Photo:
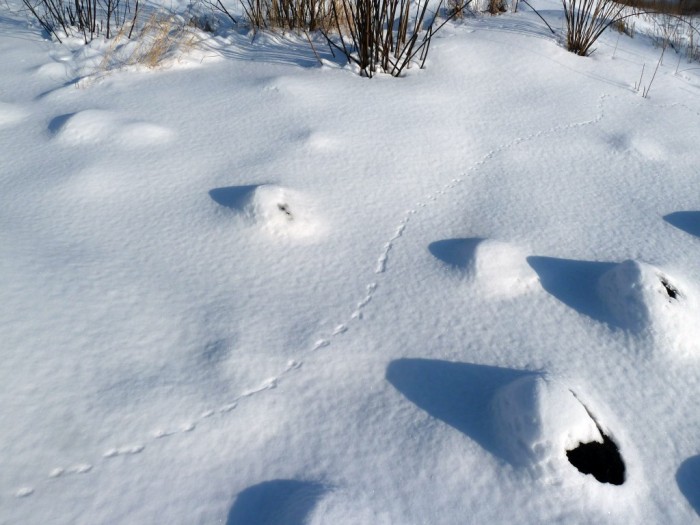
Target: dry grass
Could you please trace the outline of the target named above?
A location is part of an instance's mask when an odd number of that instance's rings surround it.
[[[181,18],[164,12],[156,12],[148,19],[141,29],[137,37],[138,45],[126,62],[131,65],[138,64],[151,68],[156,68],[170,58],[177,52],[185,53],[194,48],[199,41],[189,25],[184,22]]]
[[[165,66],[180,56],[189,52],[198,45],[199,40],[194,27],[187,23],[182,18],[163,11],[159,11],[152,14],[141,27],[136,29],[130,38],[131,29],[124,26],[112,39],[99,67],[100,72],[105,73],[131,66],[144,66],[152,69]]]

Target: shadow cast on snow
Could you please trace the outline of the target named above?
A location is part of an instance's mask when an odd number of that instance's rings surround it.
[[[681,211],[669,214],[663,217],[664,220],[670,224],[692,235],[700,238],[700,211]]]
[[[680,490],[700,517],[700,455],[696,455],[684,461],[678,470],[676,476],[676,480]]]
[[[452,267],[463,270],[468,268],[473,262],[476,252],[477,246],[485,239],[481,238],[456,238],[436,241],[429,244],[428,249],[432,255],[441,261]]]
[[[304,525],[309,514],[326,491],[325,487],[319,483],[284,479],[278,479],[263,482],[248,488],[239,493],[226,521],[226,525]]]
[[[615,263],[591,261],[584,261],[535,256],[527,257],[528,263],[538,275],[541,284],[544,289],[560,301],[578,312],[600,322],[606,323],[615,328],[620,328],[597,293],[598,282],[602,275],[614,267]]]
[[[315,68],[321,66],[320,59],[328,63],[334,63],[340,67],[344,66],[347,61],[343,55],[338,50],[332,51],[326,41],[318,35],[309,34],[309,40],[300,36],[275,34],[264,31],[258,31],[252,38],[246,30],[233,30],[227,34],[233,39],[237,45],[223,47],[217,46],[211,48],[213,52],[231,60],[263,62],[273,64],[295,65],[304,68]]]
[[[48,125],[48,130],[50,134],[54,135],[60,132],[66,124],[71,118],[78,113],[74,112],[60,115],[52,118]]]
[[[386,371],[386,379],[409,400],[432,416],[443,421],[469,437],[490,453],[505,461],[510,463],[512,459],[499,444],[499,440],[493,429],[493,419],[490,404],[495,393],[502,387],[522,377],[536,374],[536,372],[465,363],[423,359],[405,359],[392,360]]]
[[[209,191],[209,195],[217,204],[234,210],[241,211],[245,206],[257,188],[262,185],[242,185],[240,186],[235,186],[216,188]]]

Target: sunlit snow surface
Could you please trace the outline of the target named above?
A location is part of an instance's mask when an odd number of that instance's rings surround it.
[[[411,69],[404,79],[359,77],[317,41],[321,65],[304,37],[252,36],[241,30],[203,38],[200,47],[160,68],[99,68],[109,44],[59,46],[5,5],[0,8],[0,452],[0,524],[215,523],[235,524],[694,523],[700,514],[700,152],[700,76],[668,51],[647,99],[633,89],[644,63],[648,72],[661,53],[645,38],[605,34],[590,59],[567,53],[532,12],[466,19],[446,26],[433,42],[426,70]],[[580,441],[599,441],[601,431],[615,441],[627,468],[624,485],[602,484],[568,464],[565,451]],[[536,5],[555,28],[561,27],[561,4],[543,1]]]

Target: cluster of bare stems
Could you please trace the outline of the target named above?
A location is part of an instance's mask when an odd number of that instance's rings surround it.
[[[399,77],[413,62],[423,67],[428,54],[432,37],[447,21],[462,14],[473,0],[461,1],[458,8],[453,7],[442,22],[437,26],[437,18],[442,9],[444,0],[439,0],[434,11],[428,9],[430,0],[243,0],[242,4],[245,15],[254,29],[277,28],[306,31],[320,31],[326,39],[331,49],[339,51],[352,63],[358,65],[361,75],[372,78],[378,71]],[[210,4],[228,16],[233,22],[238,23],[220,0],[212,0]]]
[[[130,36],[136,21],[139,5],[139,0],[134,3],[133,10],[130,0],[23,0],[24,5],[43,28],[60,42],[62,36],[82,35],[86,43],[100,35],[110,38],[115,33],[121,31],[125,25],[131,23]]]
[[[612,25],[618,27],[624,24],[625,19],[642,15],[663,16],[675,20],[689,28],[691,35],[699,32],[692,21],[692,15],[700,13],[700,0],[682,0],[677,4],[671,4],[657,0],[562,0],[566,22],[566,46],[568,50],[582,56],[590,55],[593,51],[593,45],[606,29]]]
[[[323,32],[330,45],[341,51],[348,59],[359,67],[361,74],[370,78],[377,72],[387,73],[393,76],[400,76],[412,63],[416,62],[423,67],[429,51],[432,38],[439,29],[452,18],[459,15],[469,4],[471,0],[463,4],[459,10],[454,10],[437,26],[436,21],[443,4],[442,0],[438,4],[433,12],[428,11],[428,0],[419,0],[415,3],[408,0],[341,0],[331,5],[337,38],[333,38],[328,32]]]

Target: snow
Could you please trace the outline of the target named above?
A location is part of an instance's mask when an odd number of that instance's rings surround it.
[[[434,38],[425,70],[412,68],[404,78],[361,78],[317,40],[318,62],[305,37],[223,30],[216,35],[198,33],[194,49],[174,50],[160,68],[128,63],[132,44],[50,42],[9,3],[0,7],[0,351],[0,451],[0,523],[225,523],[230,524],[694,523],[700,514],[699,342],[700,244],[697,141],[700,112],[700,75],[668,50],[646,99],[633,88],[646,64],[645,87],[661,53],[647,37],[605,33],[591,58],[569,54],[530,9],[494,17],[480,16],[449,24]],[[627,471],[624,485],[602,484],[567,463],[565,450],[581,440],[599,440],[598,426],[617,443]],[[541,0],[534,4],[554,28],[562,26],[561,3]]]

